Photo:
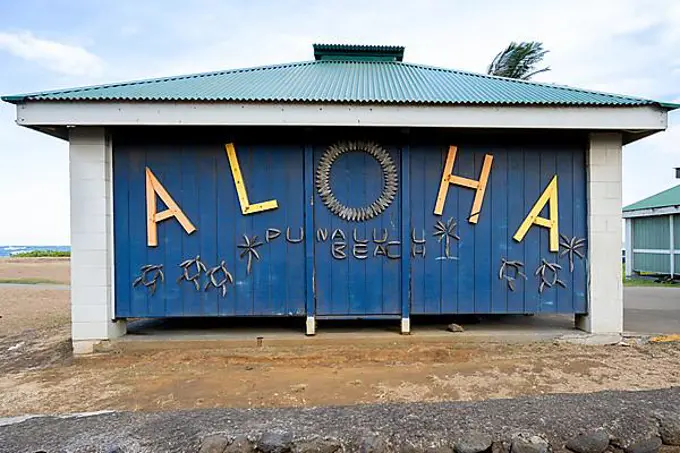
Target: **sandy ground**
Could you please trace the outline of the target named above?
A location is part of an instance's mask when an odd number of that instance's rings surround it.
[[[608,389],[652,389],[680,385],[680,345],[671,343],[624,346],[582,346],[544,343],[507,345],[439,343],[383,345],[379,348],[358,342],[355,346],[305,346],[281,348],[149,351],[99,354],[92,357],[73,359],[70,354],[68,290],[44,290],[38,286],[26,284],[26,288],[0,287],[0,416],[40,413],[91,411],[108,409],[163,410],[186,408],[343,405],[356,403],[467,400],[511,397],[531,394],[589,392]],[[54,263],[37,272],[54,277],[62,264]],[[0,278],[17,271],[5,262]]]
[[[38,279],[56,283],[68,284],[70,281],[70,258],[0,258],[0,279]]]

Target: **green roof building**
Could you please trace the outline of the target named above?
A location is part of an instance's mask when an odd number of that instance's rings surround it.
[[[671,188],[627,206],[623,208],[623,217],[625,221],[626,276],[630,277],[635,273],[644,273],[674,276],[680,273],[680,185]]]
[[[403,46],[313,45],[313,60],[5,96],[1,99],[16,106],[16,124],[69,141],[72,269],[71,300],[74,351],[90,353],[98,342],[126,334],[127,319],[226,316],[288,316],[301,318],[307,335],[315,335],[317,319],[393,318],[405,335],[411,331],[411,318],[463,313],[494,314],[558,313],[573,315],[577,327],[595,334],[620,334],[623,329],[621,262],[621,147],[667,129],[668,112],[680,107],[667,102],[556,85],[497,77],[405,61]]]

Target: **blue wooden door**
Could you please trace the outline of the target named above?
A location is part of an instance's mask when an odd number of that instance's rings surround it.
[[[398,315],[400,311],[401,279],[400,267],[402,248],[400,209],[401,195],[397,189],[392,198],[374,213],[358,219],[347,220],[347,210],[343,215],[342,208],[360,209],[369,207],[385,193],[385,170],[398,179],[400,153],[398,144],[382,141],[360,141],[329,141],[313,146],[315,177],[315,191],[313,207],[314,219],[314,248],[316,315],[323,317],[374,317]],[[318,187],[320,174],[325,172],[331,192],[340,206],[340,212],[334,212],[321,195]],[[324,167],[322,161],[332,146],[352,148],[347,152],[343,152]],[[377,157],[361,149],[364,145],[371,146],[380,153]]]
[[[578,252],[585,255],[585,241],[575,242],[586,237],[585,147],[577,143],[560,143],[555,140],[523,143],[511,138],[493,143],[455,139],[439,142],[415,140],[410,149],[410,226],[415,238],[427,240],[411,258],[411,313],[418,314],[462,313],[586,313],[586,262],[576,254],[566,253],[562,243],[582,244]],[[475,180],[479,179],[485,154],[494,157],[478,223],[468,222],[476,190],[454,185],[450,185],[442,216],[434,215],[434,208],[448,151],[451,143],[459,146],[452,174]],[[537,226],[532,226],[521,242],[514,240],[513,235],[547,186],[556,174],[558,179],[559,232],[562,236],[559,252],[550,251],[548,229]],[[543,261],[561,266],[556,274],[549,268],[540,275]],[[521,265],[518,269],[507,265],[502,270],[503,260]],[[541,278],[552,284],[541,287]],[[443,226],[447,232],[443,235],[437,233]],[[548,217],[547,206],[540,215]]]
[[[115,280],[116,317],[230,316],[255,315],[305,315],[305,252],[300,229],[304,226],[303,203],[303,147],[298,144],[268,144],[234,141],[248,195],[252,203],[274,199],[278,201],[279,208],[250,215],[242,214],[224,145],[227,140],[215,140],[207,143],[195,137],[185,140],[181,138],[165,142],[157,137],[153,140],[118,140],[114,142]],[[145,168],[151,170],[197,229],[188,235],[178,222],[172,218],[158,223],[158,246],[147,246],[145,179]],[[233,280],[225,284],[225,292],[210,284],[209,272],[223,263]],[[147,265],[162,266],[163,279],[150,286],[136,282]],[[180,264],[197,257],[205,267],[191,266],[188,277],[198,276],[190,281],[182,277],[184,270]],[[219,284],[226,277],[222,270],[217,270],[215,278]],[[145,276],[147,282],[155,276],[153,271]],[[166,208],[158,201],[158,211]],[[244,249],[248,242],[253,252]]]

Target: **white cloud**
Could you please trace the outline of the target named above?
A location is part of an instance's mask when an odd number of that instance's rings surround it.
[[[10,33],[0,32],[0,48],[22,59],[36,63],[46,68],[59,73],[76,76],[89,76],[96,77],[102,74],[104,70],[104,63],[100,58],[81,47],[38,38],[29,32]]]

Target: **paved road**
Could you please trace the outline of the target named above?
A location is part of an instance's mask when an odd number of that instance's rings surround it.
[[[624,329],[629,332],[650,333],[680,333],[680,288],[672,287],[624,287]]]

